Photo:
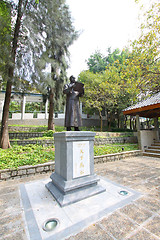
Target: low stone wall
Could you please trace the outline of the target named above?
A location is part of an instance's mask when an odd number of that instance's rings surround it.
[[[37,140],[35,140],[37,139],[33,140],[27,139],[29,140],[15,140],[17,141],[11,140],[10,142],[11,146],[14,144],[20,145],[24,146],[30,144],[36,144],[41,145],[46,147],[51,146],[54,144],[54,139]]]
[[[95,145],[101,145],[117,143],[123,143],[121,144],[130,143],[137,143],[137,137],[133,137],[133,136],[131,137],[125,137],[109,138],[95,138],[95,142],[94,140]],[[33,139],[35,140],[26,139],[28,140],[10,140],[11,145],[15,144],[16,142],[16,144],[24,146],[28,144],[37,144],[45,146],[50,146],[54,144],[54,139],[39,140]],[[34,132],[32,138],[36,137],[38,136],[34,136]],[[26,135],[27,137],[27,134]]]
[[[133,150],[135,151],[122,152],[120,153],[110,154],[98,156],[94,156],[94,160],[95,164],[106,162],[117,161],[130,157],[134,157],[137,156],[142,155],[142,151],[140,150]]]
[[[117,143],[138,143],[138,140],[136,136],[132,136],[130,137],[115,137],[99,138],[95,138],[95,144],[98,145],[110,144]]]
[[[55,169],[55,163],[53,162],[50,162],[46,163],[33,166],[23,166],[16,169],[10,169],[0,170],[0,181],[5,180],[19,178],[21,178],[25,176],[34,175],[40,173],[46,173]]]
[[[45,133],[41,132],[10,132],[9,134],[9,138],[12,139],[27,139],[32,138],[43,137],[43,134]]]
[[[21,178],[25,176],[33,175],[37,174],[41,174],[54,171],[55,167],[55,163],[53,162],[50,162],[46,163],[33,166],[24,166],[20,167],[17,169],[10,169],[0,170],[0,181],[5,181],[5,180]],[[135,151],[125,152],[115,154],[111,154],[99,156],[95,156],[94,159],[95,164],[99,164],[105,162],[116,161],[124,159],[129,157],[133,157],[137,156],[142,155],[142,151],[138,150]]]
[[[41,132],[33,132],[34,128],[26,127],[20,127],[17,126],[13,127],[9,127],[9,135],[10,139],[26,139],[30,138],[41,137],[43,136],[43,132],[44,130],[45,132],[45,128],[41,127],[41,128],[43,131]],[[100,138],[95,138],[98,139],[100,140],[98,141],[104,141],[102,140],[106,139],[106,141],[110,141],[111,137],[112,139],[113,137],[115,142],[119,141],[120,137],[122,139],[127,139],[125,140],[131,139],[131,141],[136,141],[137,139],[137,137],[132,135],[131,133],[131,137],[129,133],[127,137],[126,134],[127,133],[121,133],[103,132],[96,132],[96,136],[100,136]],[[31,130],[33,131],[30,131]]]
[[[8,126],[9,132],[13,132],[11,133],[16,132],[20,132],[18,131],[26,132],[33,131],[34,133],[34,129],[37,129],[38,128],[42,130],[43,131],[44,131],[48,128],[46,127],[29,127],[25,126],[27,127],[17,126]]]
[[[125,133],[127,132],[96,132],[96,136],[112,137],[114,137],[127,136],[125,135],[129,136],[133,136],[133,133],[131,132]]]

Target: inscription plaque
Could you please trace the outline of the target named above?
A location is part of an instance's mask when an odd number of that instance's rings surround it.
[[[90,165],[89,148],[89,141],[76,141],[78,142],[73,142],[73,178],[76,178],[88,175],[90,175]]]

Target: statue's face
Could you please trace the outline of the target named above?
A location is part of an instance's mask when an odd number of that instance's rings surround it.
[[[70,77],[70,81],[71,83],[75,83],[75,77],[71,76],[73,77]]]

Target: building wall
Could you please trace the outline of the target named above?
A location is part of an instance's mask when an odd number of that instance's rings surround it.
[[[154,141],[157,141],[158,140],[157,136],[158,138],[158,131],[154,130],[142,130],[140,131],[141,147],[142,151],[144,151],[147,147],[151,146],[152,143],[153,145]]]

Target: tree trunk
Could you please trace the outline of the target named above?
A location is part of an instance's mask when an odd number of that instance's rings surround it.
[[[110,112],[109,117],[109,122],[108,131],[111,131],[111,127],[112,119],[112,112]]]
[[[117,112],[117,127],[119,130],[120,126],[120,115],[118,111]]]
[[[108,108],[107,110],[107,122],[106,120],[107,130],[108,130],[109,123],[108,118],[109,114],[108,113]]]
[[[9,106],[11,97],[12,81],[13,77],[15,60],[16,56],[16,53],[18,45],[18,41],[21,23],[22,13],[21,8],[22,10],[22,6],[23,0],[19,0],[18,5],[18,9],[16,22],[15,26],[14,35],[12,43],[11,53],[12,61],[11,65],[8,70],[8,79],[6,89],[4,106],[3,111],[2,121],[1,126],[1,131],[0,146],[5,149],[9,147],[10,147],[8,130],[8,126],[9,110]],[[27,5],[27,0],[26,3]]]
[[[10,81],[8,81],[7,84],[6,89],[5,100],[4,104],[2,120],[1,125],[1,134],[0,147],[4,149],[8,149],[6,148],[10,147],[9,139],[8,128],[9,109],[9,107],[11,96],[11,91],[12,85]]]
[[[53,120],[54,106],[54,100],[53,102],[54,93],[53,88],[50,88],[49,95],[49,111],[48,126],[48,130],[55,130],[55,128]]]
[[[103,123],[102,114],[100,117],[101,123],[101,127],[100,131],[102,132],[103,130]]]
[[[101,111],[99,111],[100,123],[100,130],[102,133],[103,129],[103,121]]]

